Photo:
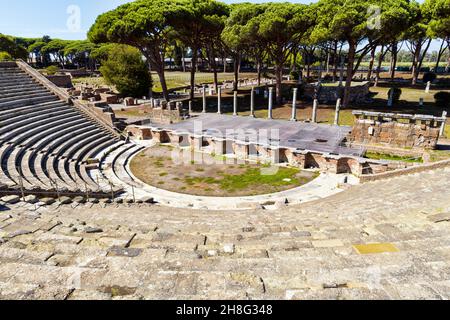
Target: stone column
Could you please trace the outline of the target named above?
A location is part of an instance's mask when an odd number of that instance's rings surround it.
[[[318,104],[318,100],[316,99],[315,98],[313,104],[312,121],[313,123],[317,123],[317,114]]]
[[[222,113],[221,108],[221,87],[219,87],[218,90],[218,112],[216,113],[220,114]]]
[[[234,116],[237,116],[238,114],[237,107],[238,109],[238,92],[236,91],[234,91],[233,108],[234,112],[233,113]]]
[[[440,136],[443,137],[445,132],[446,121],[447,115],[447,111],[443,111],[442,117],[445,119],[441,126],[440,131]]]
[[[339,116],[341,104],[341,99],[339,99],[341,98],[337,99],[336,106],[335,116],[334,125],[339,126]]]
[[[394,106],[393,105],[394,95],[394,88],[391,88],[391,92],[388,98],[388,102],[387,106],[390,107]]]
[[[428,93],[429,93],[431,85],[431,83],[429,80],[426,85],[426,87],[425,92]]]
[[[202,113],[206,113],[206,85],[203,85],[203,106]]]
[[[192,112],[192,102],[190,99],[189,104],[189,114],[193,113]]]
[[[272,115],[273,103],[273,87],[270,87],[269,90],[269,95],[268,100],[269,98],[268,105],[268,119],[273,119]]]
[[[254,102],[254,98],[255,92],[254,87],[251,88],[250,105],[250,117],[255,117],[254,108],[255,107]]]
[[[296,106],[297,94],[298,90],[299,89],[295,88],[293,90],[293,97],[292,108],[292,112],[291,121],[297,121],[297,111]]]

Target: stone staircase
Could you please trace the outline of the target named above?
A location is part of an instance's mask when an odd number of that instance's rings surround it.
[[[44,208],[22,203],[7,206],[10,210],[0,212],[0,299],[374,299],[450,299],[450,293],[450,169],[444,169],[360,185],[326,199],[273,211],[217,211],[181,209],[142,204],[73,204],[69,206],[52,205]],[[359,254],[354,245],[368,245],[375,243],[388,243],[397,249],[391,252]]]
[[[35,79],[32,72],[28,73],[14,63],[0,63],[0,158],[1,162],[0,179],[0,191],[1,195],[10,194],[41,194],[50,195],[54,193],[70,195],[89,194],[97,198],[108,197],[112,194],[117,195],[122,188],[105,180],[104,176],[94,176],[91,171],[99,167],[97,158],[112,146],[125,145],[121,137],[101,123],[96,121],[94,117],[62,100],[50,90]],[[131,144],[126,144],[129,149]]]

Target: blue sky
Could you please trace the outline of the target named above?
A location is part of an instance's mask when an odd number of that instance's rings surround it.
[[[47,34],[53,38],[74,39],[86,39],[86,33],[95,20],[98,15],[114,8],[121,4],[128,2],[128,0],[13,0],[1,0],[3,3],[0,13],[0,33],[17,36],[28,37],[40,37]],[[67,12],[74,4],[80,8],[81,25],[81,29],[72,28],[70,32],[67,23],[73,15],[74,11]],[[311,3],[311,0],[300,0],[295,2]],[[239,2],[239,0],[227,0],[226,3]],[[263,0],[259,1],[246,0],[250,2],[264,2]],[[282,0],[280,2],[287,1]]]
[[[85,39],[87,32],[99,14],[115,8],[119,5],[130,1],[128,0],[22,0],[1,0],[3,3],[0,13],[0,33],[17,36],[26,37],[41,37],[46,34],[53,38],[70,39]],[[308,0],[291,0],[294,2],[311,3],[316,1]],[[223,0],[228,3],[242,2],[243,0]],[[264,0],[244,0],[249,2],[267,2]],[[76,24],[78,12],[79,7],[80,25]],[[284,2],[288,0],[272,0],[272,2]],[[438,43],[434,43],[432,47],[436,50]]]

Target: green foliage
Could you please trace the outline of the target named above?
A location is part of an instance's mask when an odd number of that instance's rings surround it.
[[[292,71],[290,74],[293,80],[294,80],[298,81],[300,76],[300,73],[297,71]]]
[[[437,92],[434,96],[435,101],[437,106],[442,107],[450,107],[450,92],[446,91],[439,91],[441,92]]]
[[[0,33],[0,52],[5,52],[9,54],[13,59],[26,59],[28,55],[28,53],[26,49],[22,46],[16,43],[14,38],[9,36],[4,35]]]
[[[50,66],[45,69],[45,73],[48,75],[54,75],[61,69],[58,66],[52,65]]]
[[[0,52],[0,61],[9,61],[13,60],[12,56],[7,52]]]
[[[389,89],[388,93],[388,97],[391,97],[392,94],[392,102],[395,103],[399,101],[401,97],[402,93],[402,91],[401,89],[397,87],[392,87],[394,88]]]
[[[117,46],[110,52],[107,60],[103,61],[100,71],[108,84],[114,85],[123,96],[141,97],[148,94],[151,83],[151,77],[139,51],[137,49],[124,45]]]
[[[101,61],[107,60],[109,56],[110,52],[111,52],[116,48],[120,46],[120,45],[113,43],[109,43],[107,44],[101,44],[95,47],[91,52],[91,57],[94,59]]]
[[[428,26],[428,31],[430,36],[444,39],[448,39],[450,36],[450,0],[426,0],[423,6],[426,13],[430,19]]]

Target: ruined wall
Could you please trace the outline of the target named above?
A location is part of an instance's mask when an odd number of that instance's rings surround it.
[[[46,78],[52,82],[54,84],[59,87],[66,88],[72,88],[73,86],[72,82],[71,77],[70,75],[47,75]]]
[[[166,124],[177,123],[183,120],[183,116],[184,116],[183,112],[179,110],[171,110],[159,108],[152,108],[148,113],[149,119],[153,122],[159,123],[162,124]]]
[[[341,90],[343,93],[343,89],[336,85],[337,86],[321,86],[320,90],[319,101],[324,103],[331,102],[336,102],[340,96]],[[370,92],[369,89],[369,85],[366,81],[360,84],[362,85],[355,85],[350,88],[350,102],[362,102],[366,100]],[[315,95],[316,85],[310,84],[305,87],[304,95],[310,99],[314,99]]]
[[[349,143],[368,144],[383,144],[391,147],[404,148],[412,148],[435,149],[438,140],[440,127],[442,122],[440,118],[430,116],[412,115],[402,115],[356,111],[354,113],[357,118],[348,139]]]

